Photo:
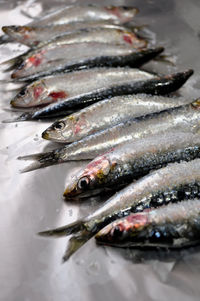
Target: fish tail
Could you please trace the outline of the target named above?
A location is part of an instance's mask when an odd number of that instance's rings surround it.
[[[20,171],[22,173],[28,172],[31,171],[45,167],[56,164],[60,163],[59,152],[55,151],[50,151],[50,152],[34,154],[23,156],[18,157],[19,160],[33,160],[34,162]]]
[[[93,236],[89,234],[87,235],[86,236],[84,232],[80,232],[79,234],[75,235],[70,238],[68,246],[66,251],[62,259],[63,263],[65,262],[79,249]]]
[[[0,66],[4,67],[4,66],[8,68],[4,69],[4,72],[7,72],[12,70],[18,67],[22,64],[23,60],[23,55],[19,55],[19,56],[13,58],[2,62],[1,64],[0,62]]]
[[[49,236],[56,237],[61,237],[70,235],[78,232],[82,230],[84,230],[84,222],[81,220],[79,220],[72,223],[58,228],[45,231],[39,232],[38,235],[42,236],[51,237]]]
[[[1,37],[0,35],[0,45],[3,44],[11,42],[13,42],[13,39],[10,37],[6,35],[2,35]]]
[[[2,123],[8,123],[19,122],[32,120],[33,114],[31,113],[24,113],[19,116],[19,117],[11,119],[3,120]]]

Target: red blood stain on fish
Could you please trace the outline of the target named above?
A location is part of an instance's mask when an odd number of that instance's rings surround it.
[[[132,214],[127,217],[122,221],[118,223],[117,222],[112,230],[113,233],[116,226],[121,232],[125,231],[129,231],[129,229],[133,229],[132,230],[142,227],[144,227],[147,223],[148,225],[148,215],[146,214],[141,213],[137,214]]]
[[[35,100],[36,99],[38,99],[42,93],[44,89],[43,88],[42,86],[36,86],[35,88],[34,86],[33,92]]]
[[[89,165],[88,163],[88,169],[93,168],[97,166],[102,163],[105,158],[106,160],[106,157],[104,156],[102,156],[97,160],[92,161]]]
[[[125,34],[124,36],[123,34],[123,39],[126,43],[131,44],[132,44],[133,40],[132,42],[132,36],[129,34]]]
[[[75,129],[74,130],[74,134],[78,134],[81,130],[81,126],[80,125],[76,125]]]
[[[34,55],[28,58],[28,62],[32,64],[33,66],[37,67],[42,63],[43,59],[43,57],[44,51],[41,51],[41,52]]]
[[[50,93],[49,96],[50,97],[54,100],[63,99],[65,99],[68,95],[66,92],[62,91],[54,91]]]

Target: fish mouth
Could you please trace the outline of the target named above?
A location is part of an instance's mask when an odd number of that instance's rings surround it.
[[[41,136],[42,136],[43,139],[50,140],[50,137],[48,132],[46,131],[44,131]]]
[[[76,199],[78,195],[82,193],[78,191],[76,187],[76,185],[74,185],[74,186],[70,188],[66,188],[63,194],[63,197],[65,197],[65,199],[70,200]]]

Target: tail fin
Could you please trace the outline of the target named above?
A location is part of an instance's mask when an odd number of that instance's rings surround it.
[[[23,55],[18,55],[20,56],[17,56],[8,60],[4,61],[0,64],[1,66],[8,65],[8,67],[3,71],[6,72],[10,71],[20,66],[23,61]]]
[[[0,35],[0,45],[3,44],[11,42],[13,42],[13,39],[10,37],[6,35],[2,35],[1,37]]]
[[[21,156],[17,158],[20,160],[31,160],[35,161],[30,165],[21,170],[20,172],[23,173],[31,171],[59,163],[59,153],[56,149],[55,151],[52,151],[44,153],[33,154],[25,156]]]
[[[55,229],[44,231],[37,233],[41,236],[45,236],[50,237],[48,236],[56,237],[60,237],[70,235],[74,233],[76,233],[82,230],[84,230],[84,222],[81,220],[79,220],[72,223]]]
[[[80,232],[80,233],[71,237],[69,241],[69,244],[65,253],[63,257],[63,262],[67,261],[72,255],[73,254],[87,242],[93,235],[92,233],[90,234],[85,234],[84,232]]]
[[[23,62],[23,61],[28,54],[33,50],[31,49],[29,50],[28,50],[22,54],[10,59],[5,61],[0,64],[1,65],[8,65],[8,68],[3,71],[5,72],[10,71],[16,68],[19,68]]]
[[[19,117],[11,119],[3,120],[2,123],[11,123],[16,122],[29,121],[33,120],[33,113],[29,112],[28,113],[24,113],[19,116]]]

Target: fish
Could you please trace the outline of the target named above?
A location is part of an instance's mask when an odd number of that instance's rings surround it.
[[[94,41],[100,41],[105,42],[102,35],[100,35],[101,32],[106,34],[113,33],[111,37],[107,36],[107,40],[110,44],[113,40],[113,43],[118,42],[116,43],[133,45],[137,48],[143,48],[147,46],[147,40],[138,37],[133,31],[138,27],[134,26],[130,28],[120,25],[113,24],[108,21],[98,21],[96,22],[76,22],[72,23],[53,26],[40,27],[28,26],[6,26],[2,27],[2,30],[16,41],[27,46],[34,48],[39,48],[45,45],[53,42],[56,43],[74,43],[74,41],[79,42],[79,39],[84,40],[85,42],[89,39],[93,38]],[[97,37],[94,35],[97,33]]]
[[[189,69],[189,70],[165,76],[160,76],[150,79],[134,81],[112,86],[108,89],[101,89],[101,90],[89,93],[86,95],[82,95],[58,101],[43,108],[30,112],[24,113],[15,119],[11,120],[6,120],[3,122],[17,122],[29,120],[36,120],[60,116],[64,116],[69,115],[68,111],[76,110],[87,106],[98,101],[116,96],[132,94],[144,93],[154,95],[163,95],[168,94],[175,91],[181,87],[193,73],[193,70]],[[17,100],[23,104],[23,95],[21,95],[22,100]],[[13,105],[14,99],[11,104]],[[24,94],[26,90],[22,93]],[[115,69],[116,71],[119,69]],[[15,102],[17,101],[15,98]]]
[[[156,112],[172,107],[179,106],[189,101],[181,97],[177,98],[157,96],[142,94],[138,94],[136,95],[126,95],[118,96],[103,100],[89,106],[77,112],[55,122],[42,133],[42,138],[52,141],[62,143],[69,143],[74,142],[94,133],[129,119]]]
[[[184,161],[189,161],[200,157],[200,133],[194,134],[190,132],[171,131],[166,133],[160,133],[156,135],[151,135],[141,139],[130,141],[106,152],[105,154],[98,156],[79,171],[68,181],[64,194],[67,199],[84,198],[93,195],[98,194],[103,191],[110,190],[118,190],[135,180],[147,174],[151,171],[165,166],[169,163]]]
[[[56,25],[68,24],[78,22],[84,22],[109,21],[117,24],[121,24],[126,23],[131,21],[138,12],[138,9],[133,7],[119,6],[96,6],[94,5],[82,6],[71,5],[64,8],[63,7],[53,12],[36,19],[28,23],[24,33],[23,34],[25,39],[29,37],[29,30],[28,26],[32,26],[43,27],[51,25],[57,26]],[[12,31],[15,31],[17,36],[18,27],[13,27],[12,30],[8,30],[7,27],[2,27],[3,31],[9,36],[4,35],[0,37],[1,43],[10,42],[10,37],[11,39],[15,36]]]
[[[24,108],[47,104],[54,103],[59,100],[63,100],[72,99],[76,97],[80,98],[85,97],[91,98],[91,95],[95,95],[103,91],[111,89],[111,87],[116,87],[124,85],[128,83],[132,83],[137,82],[140,80],[152,79],[156,76],[148,72],[142,71],[138,69],[128,68],[93,68],[93,69],[77,71],[59,75],[55,76],[46,77],[33,82],[25,86],[16,96],[11,102],[12,107],[24,107]]]
[[[45,42],[38,44],[39,49],[40,48],[44,45],[58,46],[62,45],[78,43],[92,42],[96,42],[110,44],[121,44],[131,46],[136,49],[140,49],[148,47],[147,46],[147,41],[143,39],[136,36],[136,34],[126,29],[125,30],[113,28],[95,28],[97,29],[89,30],[82,30],[71,33],[64,34],[53,39],[46,43]]]
[[[200,191],[200,159],[196,159],[188,162],[172,163],[164,167],[154,171],[134,182],[130,184],[107,200],[105,203],[92,213],[72,223],[55,229],[39,232],[39,236],[60,237],[74,234],[71,242],[64,257],[65,261],[90,238],[99,232],[103,228],[112,222],[120,218],[126,217],[132,213],[142,212],[151,208],[156,208],[171,203],[175,203],[187,199],[191,199],[199,197]]]
[[[96,42],[87,42],[85,43],[76,43],[57,46],[58,45],[47,45],[41,48],[29,52],[25,59],[24,56],[21,64],[21,57],[18,62],[12,59],[14,66],[18,66],[16,70],[11,74],[11,78],[17,81],[30,81],[42,77],[62,72],[66,72],[94,67],[112,66],[115,67],[123,66],[138,67],[152,59],[162,52],[164,47],[152,48],[141,50],[134,49],[131,45],[119,45]]]
[[[33,160],[33,163],[22,170],[22,172],[26,172],[45,167],[70,161],[94,159],[97,156],[102,154],[111,149],[127,142],[143,138],[155,134],[168,132],[174,130],[176,130],[194,133],[198,133],[199,129],[200,105],[200,101],[199,99],[190,104],[168,109],[163,111],[146,115],[128,120],[84,138],[80,140],[48,152],[28,155],[19,157],[18,159],[25,160]]]
[[[117,247],[157,247],[178,248],[195,245],[200,242],[200,199],[190,199],[192,200],[187,200],[176,203],[177,204],[172,203],[162,207],[139,213],[131,214],[108,225],[97,233],[95,237],[97,243],[109,245]]]
[[[75,22],[82,22],[95,21],[102,20],[115,22],[117,24],[122,24],[128,22],[130,22],[139,11],[137,8],[124,6],[97,6],[92,4],[92,5],[83,6],[77,5],[71,5],[64,8],[59,9],[53,12],[33,21],[28,24],[40,26],[53,25],[57,25]]]

